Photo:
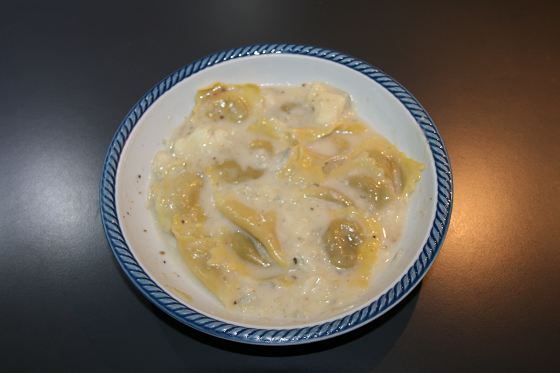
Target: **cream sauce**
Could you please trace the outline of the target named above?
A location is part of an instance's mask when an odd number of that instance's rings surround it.
[[[424,166],[406,157],[379,135],[356,114],[348,94],[325,84],[315,83],[296,87],[217,84],[198,92],[192,117],[175,133],[167,148],[158,153],[153,162],[155,182],[150,194],[151,205],[157,222],[166,234],[174,234],[184,259],[203,284],[230,310],[268,317],[313,318],[326,315],[352,307],[352,301],[361,295],[396,255],[396,244],[402,232],[406,218],[408,200]],[[327,250],[330,224],[338,219],[347,219],[360,228],[357,234],[345,236],[343,255],[355,255],[354,265],[338,267]],[[237,233],[249,238],[259,258],[270,265],[264,267],[236,254],[233,237]]]

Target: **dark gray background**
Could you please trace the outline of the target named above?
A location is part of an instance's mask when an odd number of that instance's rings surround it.
[[[234,1],[5,1],[0,4],[0,326],[0,370],[31,372],[282,372],[554,372],[560,365],[560,282],[559,259],[560,177],[558,169],[558,145],[560,138],[560,7],[556,1],[273,1],[240,0]],[[450,229],[438,259],[420,286],[396,308],[365,327],[341,337],[310,345],[274,348],[236,344],[209,337],[180,324],[152,305],[132,286],[114,259],[101,226],[98,191],[103,159],[117,127],[134,104],[156,83],[182,66],[217,51],[254,43],[304,43],[340,51],[370,62],[403,84],[425,107],[439,129],[449,151],[454,174],[455,200]]]

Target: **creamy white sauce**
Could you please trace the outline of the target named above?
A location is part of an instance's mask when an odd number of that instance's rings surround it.
[[[331,263],[325,249],[323,236],[332,220],[349,213],[343,204],[320,198],[302,196],[302,192],[319,186],[305,171],[286,174],[286,165],[297,151],[305,148],[325,160],[344,154],[348,155],[364,141],[376,135],[372,128],[361,134],[345,134],[339,129],[319,139],[307,140],[295,145],[285,138],[274,138],[279,134],[291,133],[292,129],[310,129],[325,130],[341,123],[364,123],[355,113],[348,95],[332,87],[321,84],[310,84],[300,87],[260,87],[261,100],[246,100],[250,113],[239,121],[220,119],[219,114],[204,114],[205,101],[198,102],[195,114],[177,131],[166,149],[157,154],[153,166],[158,185],[169,183],[169,175],[185,170],[202,176],[202,184],[197,201],[205,216],[202,235],[216,240],[224,231],[248,233],[217,209],[216,201],[225,195],[264,215],[271,212],[276,214],[275,232],[283,256],[289,263],[286,269],[274,261],[265,248],[257,243],[256,247],[260,255],[272,264],[266,268],[241,260],[242,266],[250,275],[244,275],[233,269],[232,264],[221,266],[227,258],[210,258],[206,265],[219,269],[229,284],[238,284],[229,298],[216,293],[226,308],[238,312],[269,317],[310,318],[322,316],[352,307],[352,301],[368,289],[356,284],[359,264],[350,268],[338,268]],[[334,177],[327,175],[321,179],[320,187],[330,188],[346,196],[360,214],[376,221],[379,229],[373,233],[377,247],[377,259],[367,271],[367,280],[371,283],[398,254],[396,248],[406,220],[407,208],[406,198],[394,198],[380,207],[363,191],[349,183],[348,176],[364,174],[364,168]],[[182,213],[179,207],[166,203],[171,199],[154,188],[151,198],[154,213],[165,233],[171,234],[171,216]],[[210,171],[217,165],[234,160],[243,171],[249,168],[263,172],[258,178],[232,183],[225,182]],[[250,127],[263,118],[268,123],[276,123],[277,130],[266,133]],[[382,174],[372,176],[396,189],[401,180],[400,174],[392,181]],[[257,141],[267,141],[273,148],[250,147]],[[270,280],[276,276],[284,276],[285,281]],[[235,86],[229,86],[232,92],[237,92]]]

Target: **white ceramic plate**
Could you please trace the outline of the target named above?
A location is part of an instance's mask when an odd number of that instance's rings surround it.
[[[124,119],[112,141],[103,168],[100,193],[102,218],[108,241],[118,261],[127,275],[143,294],[169,315],[194,328],[215,336],[239,342],[270,345],[306,343],[343,334],[377,318],[403,299],[421,280],[434,261],[442,245],[449,223],[452,205],[452,175],[447,153],[438,131],[425,110],[404,87],[376,68],[360,60],[334,51],[309,46],[273,44],[249,46],[217,53],[188,65],[167,77],[144,96]],[[300,320],[266,319],[229,312],[196,280],[169,241],[159,233],[148,208],[147,195],[151,177],[151,162],[156,152],[163,147],[162,141],[191,114],[196,91],[217,81],[228,83],[255,83],[261,85],[296,85],[315,81],[328,83],[349,93],[356,105],[358,114],[409,157],[427,165],[411,199],[409,217],[400,245],[403,255],[383,272],[364,296],[357,299],[351,310],[328,319]]]

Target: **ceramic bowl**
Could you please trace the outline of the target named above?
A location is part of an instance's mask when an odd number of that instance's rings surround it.
[[[110,145],[103,168],[100,192],[101,215],[106,235],[114,255],[134,285],[152,302],[172,317],[200,331],[233,341],[256,344],[281,345],[313,342],[343,334],[376,319],[400,302],[421,280],[433,263],[442,245],[449,224],[452,205],[452,175],[447,153],[439,132],[422,106],[404,87],[375,67],[358,59],[335,51],[305,45],[270,44],[243,47],[214,54],[190,64],[168,76],[140,99],[120,125]],[[411,198],[409,215],[400,245],[401,257],[375,280],[370,289],[344,313],[332,315],[329,319],[298,320],[272,320],[229,312],[196,280],[176,251],[169,249],[174,244],[159,233],[148,207],[147,196],[151,179],[151,162],[156,152],[164,147],[162,141],[191,114],[196,91],[217,81],[228,83],[255,83],[261,85],[298,85],[309,82],[326,82],[349,93],[360,116],[408,156],[427,165]],[[160,252],[165,252],[165,261]]]

